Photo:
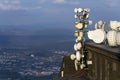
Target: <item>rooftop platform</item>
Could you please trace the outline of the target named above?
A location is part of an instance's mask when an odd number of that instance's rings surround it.
[[[120,78],[120,47],[109,47],[108,45],[100,44],[96,44],[91,42],[87,42],[85,45],[86,49],[88,50],[87,59],[87,60],[92,61],[92,64],[90,65],[88,65],[88,69],[87,70],[83,70],[79,69],[78,71],[75,70],[74,61],[73,62],[70,58],[70,55],[65,55],[63,59],[61,67],[59,76],[55,79],[53,80],[119,80]],[[61,75],[61,71],[64,71],[64,78],[60,77]]]
[[[86,43],[85,45],[88,51],[87,59],[92,61],[92,65],[89,65],[88,68],[88,74],[92,79],[93,80],[119,80],[120,78],[120,47],[111,47],[107,45],[103,44],[97,44],[89,42],[90,43]]]
[[[90,42],[88,42],[84,45],[94,47],[94,48],[98,48],[104,51],[106,51],[112,53],[120,54],[120,46],[115,47],[111,47],[107,45],[103,44],[98,44]]]
[[[88,50],[91,50],[96,52],[110,57],[115,59],[120,60],[120,46],[115,47],[111,47],[107,45],[103,44],[98,44],[90,42],[87,42],[85,45]]]

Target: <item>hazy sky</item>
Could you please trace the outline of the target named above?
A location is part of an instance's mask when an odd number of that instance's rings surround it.
[[[0,25],[31,25],[40,24],[50,26],[63,26],[61,27],[68,26],[72,26],[75,20],[74,17],[74,11],[73,13],[74,8],[79,7],[86,8],[90,8],[91,10],[90,17],[94,22],[94,23],[101,19],[105,21],[114,20],[120,20],[120,4],[119,6],[120,0],[0,0]]]

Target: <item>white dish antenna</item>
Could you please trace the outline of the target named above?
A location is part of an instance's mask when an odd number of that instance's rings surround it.
[[[76,9],[75,7],[74,12],[77,13],[78,11],[77,7]]]
[[[80,68],[83,69],[85,66],[85,64],[81,64]]]
[[[105,29],[105,26],[107,24],[103,21],[102,20],[98,21],[95,25],[95,29]]]
[[[94,36],[94,31],[88,31],[88,38],[92,40]]]
[[[80,50],[81,50],[82,46],[83,45],[79,42],[78,44],[77,42],[77,49]]]
[[[74,50],[77,51],[77,44],[74,44]]]
[[[113,30],[112,30],[108,32],[107,37],[108,42],[109,46],[115,46],[120,45],[120,32]]]
[[[103,43],[106,39],[106,32],[102,29],[96,29],[98,30],[90,31],[88,33],[88,38],[92,40],[96,43]]]
[[[85,10],[83,11],[90,12],[90,9],[86,8],[87,9],[83,9]]]
[[[74,18],[78,18],[77,14],[76,16],[75,14]]]
[[[110,21],[110,26],[112,30],[120,30],[120,22],[116,21]]]
[[[78,29],[82,29],[83,27],[83,23],[79,22],[75,22],[75,27]]]
[[[74,36],[77,37],[79,36],[79,31],[76,30],[74,33]]]
[[[78,12],[82,12],[84,10],[82,8],[78,8]]]
[[[76,43],[74,46],[74,50],[76,51],[81,50],[82,46],[83,45],[79,42],[80,43]]]
[[[83,37],[82,36],[78,36],[77,39],[78,42],[82,40]]]
[[[79,36],[83,37],[84,33],[81,31],[80,33],[79,31]]]
[[[113,30],[114,31],[109,31],[107,34],[107,38],[109,46],[117,46],[116,37],[117,32]]]
[[[77,51],[76,54],[76,60],[80,61],[81,57],[80,51]]]
[[[87,18],[89,18],[89,12],[86,17]]]
[[[89,25],[92,25],[92,20],[89,20]]]
[[[75,54],[71,54],[70,57],[71,60],[75,60],[76,56]]]
[[[118,32],[116,36],[117,44],[118,45],[120,45],[120,32]]]

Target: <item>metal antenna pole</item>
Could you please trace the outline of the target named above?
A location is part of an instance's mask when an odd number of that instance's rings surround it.
[[[85,33],[86,33],[85,29],[89,27],[87,26],[93,23],[91,22],[93,21],[89,20],[89,15],[90,9],[80,8],[76,8],[74,9],[76,21],[75,23],[75,27],[78,29],[74,32],[74,34],[76,38],[76,42],[74,46],[74,49],[76,53],[76,61],[77,63],[75,64],[80,65],[81,70],[82,69],[85,68],[87,64],[85,58],[86,57],[85,50]]]

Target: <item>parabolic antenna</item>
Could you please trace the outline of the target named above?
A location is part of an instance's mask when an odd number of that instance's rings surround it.
[[[82,8],[78,8],[78,12],[82,12],[84,10]]]
[[[92,20],[89,20],[89,25],[93,24],[92,23]]]
[[[84,34],[81,30],[79,33],[79,36],[83,37]]]
[[[117,46],[117,41],[116,43],[117,40],[116,39],[117,31],[111,30],[113,31],[109,31],[107,34],[107,38],[109,46]]]
[[[90,12],[90,9],[86,8],[87,9],[83,9],[85,10],[83,11]]]
[[[104,23],[101,19],[98,23],[98,26],[102,26]]]
[[[110,26],[112,30],[120,30],[120,22],[116,21],[110,21]]]
[[[105,28],[105,24],[107,24],[103,21],[102,20],[98,21],[95,25],[95,29],[104,29]]]
[[[88,12],[86,18],[89,18],[89,14]]]
[[[78,11],[77,7],[76,9],[75,7],[74,12],[77,13]]]
[[[79,31],[76,30],[74,33],[74,36],[77,37],[79,36]]]
[[[79,29],[82,29],[83,27],[83,23],[79,22],[75,22],[75,27]]]
[[[82,40],[83,37],[82,36],[78,36],[77,39],[78,42]]]
[[[71,60],[73,60],[77,57],[76,56],[75,54],[71,54],[70,57]]]
[[[88,31],[87,35],[88,33],[88,37],[89,39],[93,39],[94,35],[94,31]]]
[[[80,50],[81,50],[82,46],[83,45],[79,42],[78,44],[77,42],[77,49]]]
[[[118,32],[116,36],[117,41],[117,45],[120,45],[120,32]]]
[[[77,51],[77,44],[74,44],[74,50]]]
[[[105,31],[101,29],[97,29],[96,31],[95,29],[94,35],[95,33],[95,37],[93,37],[94,39],[92,40],[96,43],[101,43],[105,41],[106,39],[106,32]]]
[[[74,18],[78,18],[79,17],[75,14]]]
[[[77,51],[76,54],[76,60],[80,61],[81,57],[80,51]]]
[[[76,51],[81,50],[82,45],[79,41],[79,43],[76,43],[74,46],[74,50]]]
[[[103,43],[106,39],[106,32],[102,29],[97,29],[93,31],[89,31],[88,34],[88,38],[92,40],[96,43]]]
[[[118,29],[120,32],[120,27]]]
[[[80,68],[83,69],[85,66],[85,64],[81,64]]]

